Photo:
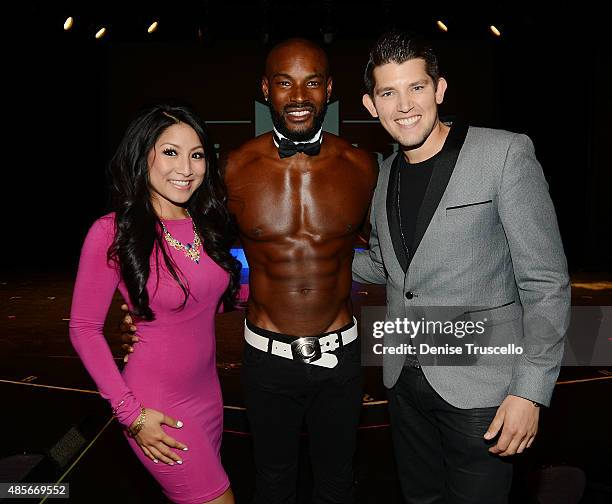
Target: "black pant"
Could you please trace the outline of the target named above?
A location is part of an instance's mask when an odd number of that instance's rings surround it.
[[[296,493],[299,443],[303,422],[308,430],[310,454],[314,478],[313,503],[345,504],[353,501],[353,476],[352,465],[356,444],[356,434],[362,402],[362,383],[359,339],[333,351],[339,361],[335,368],[326,368],[291,360],[260,351],[245,343],[242,376],[248,417],[253,438],[256,469],[256,489],[255,504],[283,504],[296,502]]]
[[[393,441],[400,482],[405,501],[410,504],[506,504],[512,478],[512,466],[509,461],[489,453],[488,449],[495,442],[486,442],[483,437],[498,408],[459,409],[445,402],[429,384],[420,369],[405,366],[397,383],[388,393]]]

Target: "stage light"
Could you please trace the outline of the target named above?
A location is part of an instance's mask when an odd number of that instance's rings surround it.
[[[497,28],[493,25],[492,24],[489,28],[490,30],[495,36],[500,37],[501,35],[501,33],[498,28]]]
[[[96,32],[95,37],[97,39],[101,39],[106,33],[106,27],[102,27],[101,29]]]
[[[324,0],[324,5],[325,11],[324,20],[322,26],[320,30],[323,38],[324,43],[328,45],[332,43],[335,37],[336,31],[336,27],[334,19],[334,0]]]
[[[66,31],[70,30],[73,26],[74,21],[73,17],[68,17],[65,21],[63,27],[64,25],[64,30]]]
[[[444,32],[448,32],[448,28],[445,23],[440,20],[439,19],[436,23],[439,29]]]
[[[147,32],[150,34],[156,31],[158,27],[158,21],[155,21],[148,27]]]
[[[334,39],[335,33],[332,28],[327,28],[322,31],[322,34],[324,43],[328,45],[332,43]]]
[[[273,29],[270,12],[271,8],[271,0],[261,0],[259,12],[260,17],[259,26],[259,39],[261,44],[265,46],[269,43]]]

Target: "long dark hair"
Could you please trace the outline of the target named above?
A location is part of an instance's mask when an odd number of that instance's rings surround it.
[[[176,265],[166,250],[161,230],[161,223],[152,206],[147,156],[162,133],[169,127],[180,122],[192,127],[202,142],[206,160],[206,169],[203,182],[195,191],[185,206],[189,212],[207,254],[221,267],[230,274],[230,282],[221,299],[226,308],[233,306],[240,284],[240,262],[231,255],[230,249],[235,237],[235,227],[226,206],[227,201],[226,188],[218,168],[213,146],[202,120],[192,109],[184,105],[163,103],[145,109],[129,125],[109,165],[112,208],[115,212],[115,236],[107,254],[108,259],[118,264],[121,276],[127,288],[135,317],[147,320],[154,320],[155,316],[150,307],[146,286],[150,273],[150,259],[153,252],[159,265],[160,254],[167,270],[180,286],[185,296],[183,303],[179,308],[183,308],[189,296],[189,287]]]

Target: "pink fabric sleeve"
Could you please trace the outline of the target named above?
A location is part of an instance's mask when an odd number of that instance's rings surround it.
[[[114,231],[114,219],[108,215],[95,222],[89,230],[82,249],[72,300],[69,328],[71,342],[89,373],[95,382],[102,397],[108,400],[113,408],[117,408],[117,419],[125,426],[130,426],[139,414],[141,406],[123,380],[103,333],[104,322],[115,291],[119,283],[119,273],[113,264],[107,262],[107,251],[113,239]]]

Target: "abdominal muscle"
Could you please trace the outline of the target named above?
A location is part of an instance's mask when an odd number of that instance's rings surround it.
[[[352,313],[350,300],[351,282],[350,261],[326,260],[310,260],[304,261],[295,261],[284,263],[276,262],[261,266],[252,263],[250,273],[250,295],[247,313],[248,320],[258,327],[292,336],[312,336],[335,330],[346,325],[352,321]]]

